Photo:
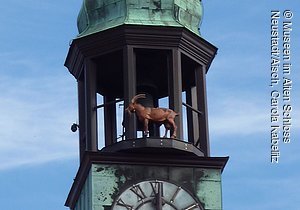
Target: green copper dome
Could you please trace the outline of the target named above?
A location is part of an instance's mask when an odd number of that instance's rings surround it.
[[[184,27],[196,34],[200,36],[199,27],[202,19],[203,9],[201,0],[84,0],[78,18],[78,22],[77,22],[79,33],[78,37],[84,36],[98,32],[124,24],[144,25],[159,26],[165,26]]]

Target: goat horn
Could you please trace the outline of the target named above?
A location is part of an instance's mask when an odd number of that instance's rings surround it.
[[[137,99],[142,98],[146,98],[146,95],[144,94],[139,94],[135,96],[134,96],[131,101],[131,103],[135,103]]]

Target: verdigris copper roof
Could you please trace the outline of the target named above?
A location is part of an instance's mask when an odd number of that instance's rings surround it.
[[[184,27],[196,34],[200,36],[199,27],[202,19],[203,11],[201,0],[83,0],[83,4],[78,17],[77,24],[79,32],[78,37],[81,37],[125,24],[142,25],[161,26]]]

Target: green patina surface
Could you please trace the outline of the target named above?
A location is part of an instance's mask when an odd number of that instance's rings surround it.
[[[211,169],[197,169],[199,172],[203,174],[197,185],[197,196],[200,200],[200,201],[205,203],[205,209],[214,210],[221,210],[222,208],[222,201],[221,180],[221,175],[219,170]]]
[[[85,185],[84,185],[79,198],[76,205],[75,210],[91,210],[93,204],[91,195],[92,195],[93,184],[94,184],[92,180],[91,174],[90,172],[86,180]]]
[[[184,27],[196,34],[200,36],[199,29],[203,12],[201,0],[84,0],[78,17],[77,24],[79,32],[78,38],[80,37],[95,33],[124,24],[142,25],[161,26],[165,26]]]
[[[214,169],[192,168],[153,166],[125,165],[113,165],[93,164],[85,184],[81,192],[80,198],[77,202],[75,210],[105,210],[110,209],[114,199],[118,196],[118,193],[134,183],[143,180],[155,179],[162,180],[167,180],[180,185],[187,189],[195,195],[206,209],[204,210],[222,210],[221,181],[221,171]]]

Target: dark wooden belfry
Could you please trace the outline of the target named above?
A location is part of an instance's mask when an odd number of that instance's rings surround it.
[[[79,38],[73,41],[65,64],[78,81],[79,109],[80,144],[81,157],[85,151],[98,151],[98,145],[97,133],[101,125],[97,125],[97,108],[96,93],[102,95],[104,99],[104,118],[105,146],[109,146],[117,142],[116,109],[115,101],[119,99],[124,100],[124,107],[127,107],[133,97],[139,93],[146,93],[151,96],[153,105],[157,107],[159,98],[169,97],[169,107],[177,112],[182,113],[183,102],[182,93],[186,91],[186,104],[194,108],[187,107],[187,116],[180,115],[175,119],[178,126],[178,140],[184,140],[184,132],[187,132],[187,141],[199,148],[205,156],[209,156],[209,146],[206,93],[206,74],[217,49],[202,38],[183,28],[164,27],[164,29],[155,26],[125,25],[85,37]],[[137,139],[137,125],[134,115],[124,114],[125,139]],[[187,118],[187,131],[183,131],[183,117]]]
[[[201,37],[198,28],[202,18],[202,2],[197,0],[84,0],[78,19],[79,36],[72,41],[65,64],[72,75],[76,78],[78,85],[79,123],[72,126],[74,132],[79,126],[80,166],[65,204],[72,210],[90,210],[95,209],[112,210],[141,209],[145,210],[180,209],[193,209],[198,210],[211,209],[222,210],[221,175],[229,157],[210,157],[207,111],[206,74],[218,49]],[[173,117],[179,113],[175,118],[177,129],[176,138],[161,137],[159,125],[149,124],[149,136],[143,136],[140,131],[145,129],[137,119],[138,112],[130,114],[125,110],[131,103],[132,97],[141,94],[137,102],[146,107],[156,107],[160,106],[174,110]],[[164,105],[160,104],[161,99],[169,102]],[[103,114],[103,118],[100,124],[99,116]],[[96,101],[100,95],[104,100]],[[120,138],[120,127],[124,127]],[[124,112],[120,114],[119,104]],[[100,149],[98,144],[105,145]]]

